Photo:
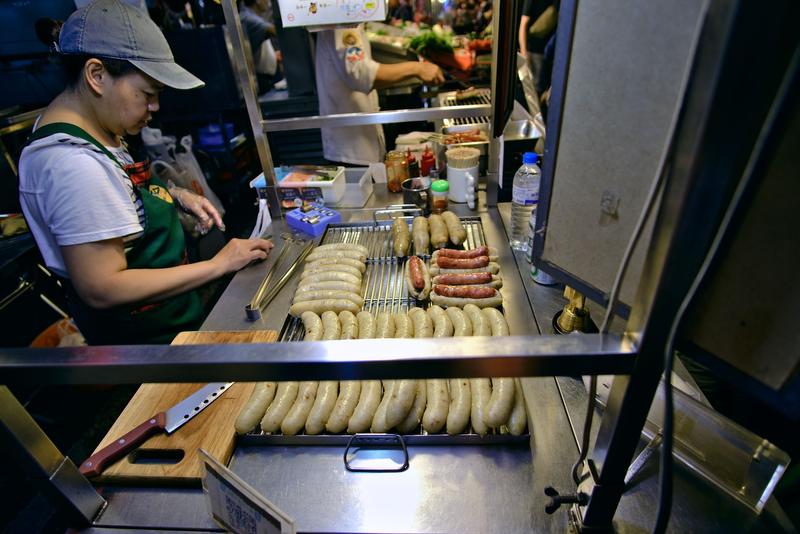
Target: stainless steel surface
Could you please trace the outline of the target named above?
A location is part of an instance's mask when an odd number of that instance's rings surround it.
[[[343,446],[327,447],[271,447],[266,455],[261,448],[241,447],[232,462],[232,470],[296,520],[299,532],[428,532],[445,533],[482,532],[517,532],[534,531],[536,511],[531,508],[532,495],[528,490],[534,486],[531,448],[526,442],[516,446],[486,447],[409,446],[410,469],[399,473],[354,473],[346,471],[342,458]]]
[[[261,126],[262,115],[257,96],[257,84],[253,62],[253,54],[249,47],[249,41],[242,26],[237,4],[234,0],[221,0],[226,23],[224,27],[227,39],[232,46],[234,54],[231,58],[232,67],[236,74],[245,103],[260,162],[267,186],[267,197],[271,215],[274,219],[281,218],[280,204],[277,192],[274,167],[267,137]]]
[[[393,110],[368,113],[351,113],[322,116],[302,117],[283,119],[264,120],[260,121],[260,127],[263,132],[315,129],[323,127],[339,127],[408,122],[427,121],[449,118],[464,118],[485,116],[491,113],[491,105],[466,105],[446,108],[430,108]]]
[[[212,520],[207,507],[206,497],[201,488],[188,488],[118,487],[110,485],[103,488],[104,495],[108,501],[108,505],[101,516],[95,522],[95,527],[140,529],[149,532],[165,530],[222,531]]]
[[[497,376],[552,376],[578,374],[621,374],[630,372],[634,363],[635,346],[626,339],[610,334],[577,336],[543,336],[533,339],[529,336],[466,338],[455,343],[448,338],[426,339],[360,340],[234,345],[115,346],[60,349],[38,349],[33,353],[26,349],[9,348],[1,350],[0,365],[7,383],[115,384],[149,382],[201,382],[213,379],[236,381],[282,380],[331,380],[346,376],[351,379],[442,378]]]
[[[443,118],[442,123],[442,129],[449,128],[456,126],[475,125],[482,125],[485,131],[489,131],[490,117],[491,95],[491,89],[485,88],[476,89],[476,96],[460,100],[457,97],[457,91],[439,93],[436,104],[437,103],[439,107],[448,108],[465,105],[483,105],[487,106],[487,113],[481,116],[465,117],[455,117]]]
[[[529,434],[514,436],[510,434],[490,433],[483,436],[472,432],[470,427],[469,432],[453,435],[443,434],[402,434],[403,439],[407,445],[431,446],[436,445],[461,446],[483,446],[488,447],[512,444],[527,443],[530,438]],[[288,436],[276,434],[265,434],[251,433],[237,437],[237,444],[249,446],[255,445],[270,446],[328,446],[335,445],[346,446],[351,439],[353,435],[339,434],[296,435]],[[368,436],[372,434],[364,434]]]
[[[245,307],[246,316],[249,321],[254,321],[259,319],[262,310],[266,308],[275,298],[286,284],[293,276],[305,259],[311,252],[313,248],[313,242],[309,242],[305,240],[299,240],[288,235],[287,244],[284,248],[267,276],[259,287],[259,289],[249,304]],[[300,252],[293,260],[291,264],[285,270],[277,282],[267,292],[261,293],[265,291],[271,279],[272,274],[277,267],[281,264],[281,260],[285,253],[294,246],[300,244],[306,244]]]
[[[72,461],[60,452],[6,386],[0,386],[0,442],[3,450],[11,453],[27,476],[34,482],[38,484],[54,506],[59,509],[76,525],[89,525],[107,503],[79,471]]]
[[[165,431],[169,434],[173,432],[196,415],[202,411],[221,396],[234,382],[212,382],[201,388],[172,407],[165,411],[166,419]]]

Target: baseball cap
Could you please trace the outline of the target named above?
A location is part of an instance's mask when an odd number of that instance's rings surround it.
[[[95,54],[101,57],[128,61],[143,72],[167,86],[178,89],[190,89],[205,86],[204,82],[176,63],[165,37],[159,28],[150,18],[147,12],[117,0],[96,0],[71,14],[62,27],[59,38],[59,51],[64,54]]]

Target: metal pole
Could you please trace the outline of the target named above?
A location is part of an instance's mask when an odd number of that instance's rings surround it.
[[[8,449],[15,453],[20,465],[26,473],[42,490],[45,495],[56,507],[64,512],[72,525],[89,526],[105,506],[106,502],[96,491],[71,460],[59,451],[6,386],[0,386],[0,440],[9,444]]]
[[[262,115],[260,105],[257,98],[257,85],[251,52],[241,22],[235,0],[221,0],[226,23],[225,30],[233,49],[232,66],[238,78],[240,87],[244,98],[256,147],[264,174],[267,187],[267,198],[272,218],[281,218],[280,202],[277,193],[273,162],[267,137],[262,126]]]

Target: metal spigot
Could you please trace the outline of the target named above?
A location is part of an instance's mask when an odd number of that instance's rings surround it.
[[[570,494],[560,495],[558,491],[551,486],[545,488],[544,492],[546,496],[550,497],[550,500],[545,507],[545,512],[548,514],[552,514],[560,508],[562,504],[578,504],[581,506],[588,504],[589,499],[588,494],[581,492],[574,494]]]
[[[591,319],[589,310],[585,305],[585,296],[567,285],[564,291],[564,296],[568,301],[564,308],[555,315],[553,319],[553,328],[556,333],[561,334],[569,334],[574,332],[591,333],[597,332],[597,328]]]

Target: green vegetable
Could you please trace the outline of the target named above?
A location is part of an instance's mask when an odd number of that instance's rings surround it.
[[[409,47],[413,50],[420,54],[425,55],[432,52],[453,52],[452,40],[451,36],[447,34],[443,35],[438,35],[432,31],[427,31],[420,34],[412,39]]]

